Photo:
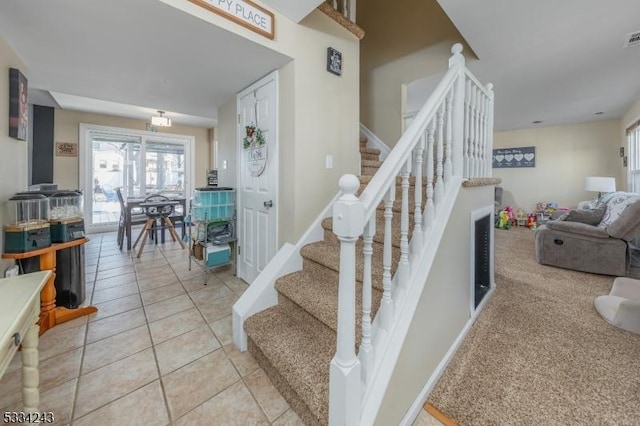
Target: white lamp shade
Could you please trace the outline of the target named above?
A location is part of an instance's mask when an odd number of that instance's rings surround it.
[[[603,193],[616,192],[616,182],[614,177],[586,177],[585,182],[584,189],[587,191],[598,192]]]

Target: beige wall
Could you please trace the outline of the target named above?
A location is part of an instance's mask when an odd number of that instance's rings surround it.
[[[56,109],[54,123],[54,140],[58,142],[79,143],[79,127],[80,123],[100,125],[137,130],[145,130],[146,126],[145,120],[132,119],[92,113]],[[195,167],[195,187],[206,185],[206,170],[209,169],[210,149],[208,129],[174,125],[162,131],[166,133],[194,136],[196,140]],[[62,157],[54,156],[54,182],[58,184],[60,188],[81,188],[85,185],[79,181],[79,157]]]
[[[6,201],[17,192],[26,190],[28,182],[28,172],[27,168],[28,158],[28,148],[27,141],[22,141],[9,137],[8,123],[9,109],[9,68],[17,68],[28,78],[28,72],[24,63],[9,46],[4,39],[0,38],[0,70],[2,75],[0,79],[0,121],[0,144],[1,148],[0,163],[0,216],[0,223],[5,224],[7,220],[6,211]],[[5,269],[13,264],[13,261],[0,260],[0,276],[4,276]],[[0,233],[0,246],[4,251],[4,237]]]
[[[262,40],[240,28],[228,28],[293,58],[291,62],[279,69],[278,93],[279,113],[279,229],[278,241],[280,246],[286,242],[295,243],[328,202],[338,191],[337,181],[343,173],[358,173],[359,159],[358,145],[359,101],[359,42],[356,37],[317,9],[297,25],[276,13],[276,41]],[[227,171],[220,170],[221,183],[236,187],[237,147],[237,122],[236,101],[235,97],[226,102],[218,111],[219,166],[226,159],[228,164]],[[339,77],[326,72],[326,49],[330,46],[341,51],[343,56],[343,74]],[[325,169],[325,155],[333,155],[333,169]],[[205,19],[218,22],[217,16],[202,16]],[[221,27],[229,26],[224,22],[219,22]]]
[[[629,110],[623,117],[621,121],[621,141],[620,146],[625,146],[625,153],[629,154],[626,140],[626,129],[632,124],[639,120],[640,120],[640,98]],[[627,190],[627,168],[622,167],[621,165],[619,174],[621,178],[620,180],[621,184],[617,187],[622,190]]]
[[[357,2],[357,23],[364,29],[366,34],[361,44],[360,103],[361,110],[360,121],[390,147],[395,145],[402,132],[403,96],[403,86],[417,79],[446,70],[451,47],[455,42],[465,42],[436,0],[407,0],[402,2],[402,7],[398,7],[396,3],[383,0],[367,0]],[[475,54],[465,45],[465,57],[475,59]]]
[[[461,189],[446,227],[445,233],[411,324],[375,422],[378,425],[394,425],[398,424],[422,390],[425,384],[470,318],[470,244],[471,227],[470,222],[470,213],[474,210],[493,205],[493,186],[478,187]]]
[[[620,137],[620,120],[613,119],[570,125],[536,128],[494,133],[494,148],[501,148],[535,146],[536,150],[536,167],[517,169],[493,169],[493,176],[501,178],[504,191],[502,204],[522,209],[528,212],[534,211],[536,203],[554,201],[562,207],[575,208],[579,201],[593,199],[598,195],[583,190],[585,176],[613,176],[617,178],[617,189],[625,190],[620,171],[621,158],[619,157]]]

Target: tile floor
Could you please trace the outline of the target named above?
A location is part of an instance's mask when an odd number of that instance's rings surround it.
[[[189,272],[187,252],[176,243],[147,244],[140,260],[117,249],[115,233],[90,235],[86,248],[86,302],[98,307],[98,313],[55,326],[40,337],[40,369],[41,411],[52,411],[58,425],[246,425],[250,424],[295,425],[302,423],[249,354],[238,352],[231,341],[231,307],[248,285],[234,276],[229,268],[209,275],[206,287],[203,272],[196,264]],[[17,355],[0,382],[0,411],[21,411],[21,358]]]
[[[115,233],[91,234],[85,250],[86,272],[86,303],[98,307],[98,312],[54,327],[40,337],[40,410],[53,412],[58,425],[255,425],[299,425],[303,424],[249,353],[239,353],[231,341],[231,307],[248,285],[234,276],[229,267],[208,275],[208,284],[204,286],[204,272],[195,264],[189,272],[187,252],[176,243],[147,244],[140,259],[117,249]],[[22,406],[20,354],[14,359],[0,382],[0,411],[20,411]],[[424,411],[414,424],[437,424],[424,417]]]

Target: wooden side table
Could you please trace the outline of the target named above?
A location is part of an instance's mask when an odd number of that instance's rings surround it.
[[[98,311],[95,306],[80,307],[75,309],[71,309],[56,305],[55,273],[56,267],[56,251],[84,244],[88,241],[87,237],[63,243],[55,243],[48,247],[24,253],[3,253],[2,258],[17,260],[31,258],[36,256],[40,256],[40,267],[41,271],[52,271],[51,275],[41,292],[40,334],[57,325]]]
[[[37,412],[39,403],[38,338],[38,327],[37,323],[40,310],[40,292],[53,275],[52,271],[42,271],[13,277],[0,279],[0,379],[21,344],[22,368],[23,400],[25,412]]]

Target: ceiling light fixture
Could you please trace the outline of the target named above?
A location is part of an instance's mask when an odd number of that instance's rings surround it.
[[[153,126],[164,127],[170,127],[171,125],[171,119],[165,116],[165,112],[160,110],[158,110],[158,115],[155,115],[151,117],[151,123]]]

